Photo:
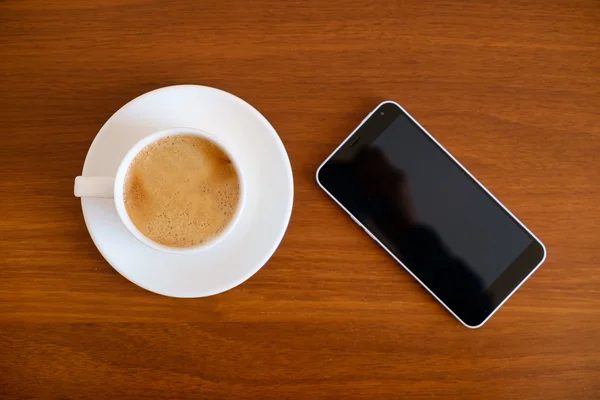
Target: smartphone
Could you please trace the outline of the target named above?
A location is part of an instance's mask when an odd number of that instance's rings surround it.
[[[387,101],[377,106],[317,170],[317,181],[321,188],[361,227],[399,263],[455,317],[467,327],[477,328],[483,325],[516,290],[545,260],[546,250],[541,241],[498,200],[409,114],[398,103]]]

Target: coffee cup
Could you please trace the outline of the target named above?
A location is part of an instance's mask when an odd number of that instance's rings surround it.
[[[145,245],[159,251],[171,253],[188,253],[206,249],[220,242],[232,232],[240,217],[245,201],[245,188],[243,175],[239,165],[225,144],[209,133],[194,128],[172,128],[151,134],[138,142],[129,150],[121,161],[114,177],[95,177],[79,176],[75,178],[74,193],[76,197],[113,198],[116,211],[121,221],[133,236]],[[237,179],[236,200],[231,200],[232,204],[227,204],[227,219],[220,218],[222,224],[221,229],[208,237],[200,243],[188,246],[178,246],[162,243],[149,237],[151,235],[143,233],[132,219],[128,211],[126,201],[126,185],[130,168],[135,161],[136,157],[148,149],[150,145],[163,143],[166,139],[176,138],[180,141],[184,139],[199,138],[218,149],[227,159],[227,168],[232,168]],[[195,215],[193,222],[199,226],[207,225]],[[178,214],[179,222],[181,219],[183,214]],[[168,152],[168,148],[160,151]]]

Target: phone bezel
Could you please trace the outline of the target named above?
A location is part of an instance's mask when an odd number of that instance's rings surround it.
[[[544,261],[546,257],[546,249],[542,242],[449,152],[423,127],[407,112],[397,103],[393,101],[384,101],[371,111],[353,131],[331,154],[318,168],[316,174],[317,183],[336,203],[407,271],[439,302],[456,318],[465,326],[471,328],[479,328],[494,314],[539,267]],[[320,173],[325,165],[334,157],[347,158],[362,147],[369,145],[378,138],[397,117],[402,114],[407,117],[436,145],[456,164],[494,201],[517,223],[532,237],[532,242],[511,265],[507,266],[503,272],[482,294],[492,299],[492,303],[474,302],[477,304],[468,307],[456,304],[446,304],[432,289],[427,286],[383,244],[381,240],[354,216],[325,186],[319,177]]]

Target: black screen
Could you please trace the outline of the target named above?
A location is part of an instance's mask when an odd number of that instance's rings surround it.
[[[394,116],[379,117],[377,111],[373,117],[382,120],[368,122],[321,169],[319,178],[324,187],[391,252],[446,304],[465,313],[472,303],[478,303],[481,309],[476,319],[481,319],[495,307],[518,283],[535,265],[523,268],[499,291],[490,290],[498,279],[535,242],[534,238],[479,185],[425,132],[408,116],[397,107]],[[388,105],[387,114],[395,112]]]

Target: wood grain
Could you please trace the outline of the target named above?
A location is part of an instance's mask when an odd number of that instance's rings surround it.
[[[0,1],[0,120],[2,124],[0,163],[0,398],[83,398],[388,399],[598,399],[600,395],[600,160],[600,4],[597,0],[378,1],[191,1],[104,0],[94,1]],[[227,90],[249,101],[273,123],[289,152],[295,176],[295,207],[287,235],[272,260],[247,283],[222,295],[203,299],[178,300],[150,294],[126,281],[103,260],[86,232],[78,200],[72,197],[73,178],[80,173],[88,147],[104,121],[125,102],[151,89],[178,83],[204,84]],[[387,98],[401,103],[547,244],[548,261],[482,329],[472,332],[457,323],[316,187],[313,174],[320,163],[375,104]]]

